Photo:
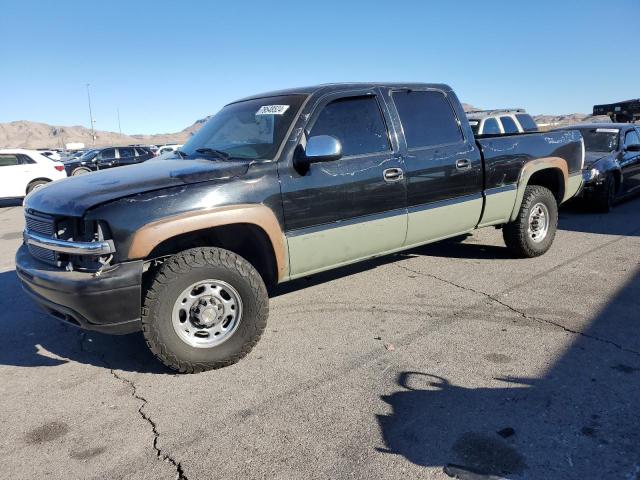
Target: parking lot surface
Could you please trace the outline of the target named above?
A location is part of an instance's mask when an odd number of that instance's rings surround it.
[[[13,256],[21,241],[22,207],[0,208],[0,417],[2,421],[0,478],[129,478],[136,479],[263,478],[304,479],[343,478],[448,478],[446,471],[461,478],[602,479],[640,479],[640,198],[621,204],[608,215],[591,214],[574,207],[562,209],[558,234],[550,252],[538,259],[511,259],[497,230],[485,228],[460,242],[444,242],[282,285],[272,297],[269,324],[261,341],[249,356],[232,367],[195,375],[174,375],[153,359],[140,335],[114,337],[84,332],[46,317],[22,292],[14,273]]]

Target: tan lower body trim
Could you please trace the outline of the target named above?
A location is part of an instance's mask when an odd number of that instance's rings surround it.
[[[582,172],[581,171],[569,177],[567,182],[567,186],[565,190],[565,194],[563,202],[568,200],[572,198],[579,193],[580,189],[582,188],[583,182]]]
[[[483,202],[483,198],[479,195],[462,197],[449,202],[437,202],[431,205],[409,209],[407,235],[404,245],[408,248],[454,236],[473,230],[480,219]]]
[[[401,246],[406,234],[407,222],[407,216],[405,211],[401,211],[382,218],[364,219],[356,223],[345,222],[345,225],[333,225],[307,233],[287,236],[290,255],[291,275],[292,279],[337,267],[376,256],[397,248]]]
[[[288,273],[288,267],[286,241],[277,219],[273,211],[264,205],[244,204],[218,207],[209,209],[193,211],[178,215],[168,217],[146,224],[135,233],[128,254],[128,259],[140,259],[147,258],[154,248],[164,241],[182,234],[215,227],[234,224],[249,224],[257,226],[263,230],[271,242],[276,260],[279,281],[287,277]]]
[[[481,222],[478,226],[479,228],[494,225],[499,225],[508,222],[512,213],[516,199],[517,193],[517,185],[513,184],[486,190],[485,193],[485,204]]]

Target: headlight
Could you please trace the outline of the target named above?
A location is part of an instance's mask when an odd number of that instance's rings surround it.
[[[586,182],[590,181],[594,179],[599,176],[600,172],[597,168],[591,168],[593,169],[583,171],[583,180]]]

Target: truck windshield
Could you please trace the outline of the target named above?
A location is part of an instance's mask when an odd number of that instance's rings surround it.
[[[615,129],[601,129],[580,129],[581,132],[584,139],[585,147],[586,151],[609,152],[616,151],[618,144],[619,130]]]
[[[274,158],[292,122],[305,99],[306,95],[283,95],[242,101],[228,105],[210,119],[180,150],[180,154],[185,154],[189,157],[197,156],[210,157],[214,159],[270,159]]]

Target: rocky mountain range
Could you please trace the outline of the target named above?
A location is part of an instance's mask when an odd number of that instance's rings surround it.
[[[196,121],[191,125],[178,132],[172,133],[148,135],[128,135],[106,131],[95,131],[95,143],[92,142],[92,131],[84,126],[55,126],[47,124],[23,120],[6,123],[0,123],[0,148],[63,148],[66,143],[83,143],[87,146],[99,146],[141,144],[148,144],[183,143],[205,123],[211,117],[206,117]],[[594,117],[590,115],[577,113],[566,115],[538,115],[533,117],[542,129],[547,129],[577,123],[596,121],[609,121],[608,117]],[[466,111],[474,109],[470,104],[463,104]]]

